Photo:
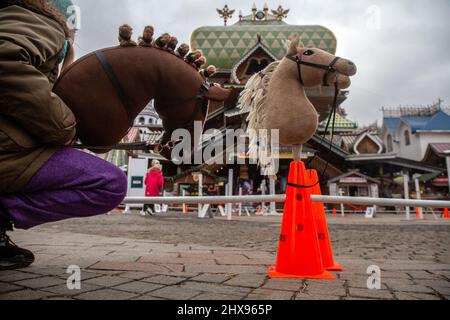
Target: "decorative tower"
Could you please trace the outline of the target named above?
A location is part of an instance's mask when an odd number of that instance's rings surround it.
[[[265,18],[264,16],[264,20],[266,20],[267,22],[269,15],[269,8],[267,3],[265,3],[263,10]]]
[[[256,3],[254,3],[252,9],[252,20],[255,21],[256,19],[257,10]]]

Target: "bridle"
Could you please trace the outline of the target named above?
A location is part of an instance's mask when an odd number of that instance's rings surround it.
[[[287,55],[286,58],[290,60],[295,62],[297,65],[299,81],[304,87],[304,82],[303,80],[301,67],[302,65],[311,67],[324,70],[326,71],[323,78],[323,85],[325,86],[329,86],[328,83],[328,77],[331,73],[335,73],[337,71],[334,67],[336,64],[341,58],[339,57],[335,57],[335,58],[329,65],[325,65],[313,63],[305,61],[304,61],[297,55]]]
[[[127,114],[130,128],[134,126],[134,117],[129,112],[129,104],[125,92],[112,67],[102,50],[96,50],[95,54],[103,70],[114,88],[116,94],[123,106]],[[163,144],[159,143],[155,144],[145,143],[138,143],[124,144],[113,146],[93,146],[75,145],[74,147],[79,149],[102,150],[110,149],[121,150],[149,150],[153,148],[155,153],[160,154],[166,149],[172,150],[181,140],[172,141]],[[199,107],[203,107],[203,103],[207,100],[206,93],[210,90],[211,85],[206,79],[201,85],[196,96],[183,100],[170,102],[174,104],[183,104],[193,100],[197,101]],[[194,126],[194,120],[188,127]]]
[[[323,86],[328,86],[328,76],[332,73],[336,73],[335,64],[342,58],[337,57],[328,65],[318,64],[304,61],[296,54],[294,55],[287,55],[286,58],[296,63],[297,64],[298,76],[300,84],[304,87],[304,83],[302,75],[302,71],[301,66],[306,66],[324,70],[326,71],[323,78]],[[329,117],[324,134],[321,141],[322,145],[327,135],[332,117],[333,119],[330,145],[329,154],[331,152],[333,145],[335,126],[338,99],[339,91],[337,80],[334,84],[334,90],[335,88],[332,110]],[[306,189],[312,188],[319,184],[328,169],[329,163],[328,161],[320,177],[316,183],[312,185],[305,185],[295,184],[288,181],[287,185],[295,188]],[[307,162],[306,166],[309,166],[313,160],[317,157],[316,153],[313,158],[312,158]]]

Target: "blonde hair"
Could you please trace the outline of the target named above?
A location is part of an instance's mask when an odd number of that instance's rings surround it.
[[[162,166],[160,162],[161,161],[155,160],[153,160],[151,164],[151,166],[148,171],[150,172],[154,170],[157,170],[162,171]]]

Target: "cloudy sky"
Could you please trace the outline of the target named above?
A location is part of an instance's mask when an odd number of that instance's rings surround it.
[[[377,120],[381,123],[381,108],[408,105],[430,104],[442,98],[445,106],[450,105],[450,0],[306,0],[276,1],[268,0],[268,4],[271,9],[277,8],[280,4],[291,10],[286,22],[290,24],[320,24],[332,30],[338,39],[337,55],[353,60],[358,65],[359,73],[354,77],[349,98],[344,105],[351,119],[362,125],[372,123]],[[129,23],[140,33],[144,26],[150,24],[155,27],[157,33],[168,32],[177,36],[181,42],[189,42],[191,32],[199,26],[223,24],[215,10],[227,3],[230,8],[243,11],[244,15],[249,13],[254,1],[228,0],[73,0],[81,9],[81,27],[76,40],[77,55],[80,56],[100,48],[116,45],[117,28],[120,24]],[[255,2],[258,8],[262,8],[265,1],[261,0]],[[229,23],[237,21],[237,13]]]

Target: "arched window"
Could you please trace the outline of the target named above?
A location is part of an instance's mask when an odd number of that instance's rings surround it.
[[[388,153],[393,152],[393,139],[391,135],[388,135],[387,138],[387,148],[388,150],[386,151],[390,152]]]
[[[411,143],[410,134],[408,130],[406,130],[404,134],[405,136],[405,145],[407,146],[411,145]]]
[[[154,124],[154,119],[153,118],[149,118],[148,123],[150,124]]]
[[[140,125],[144,125],[145,123],[145,118],[144,117],[140,117],[138,122],[139,122]]]

